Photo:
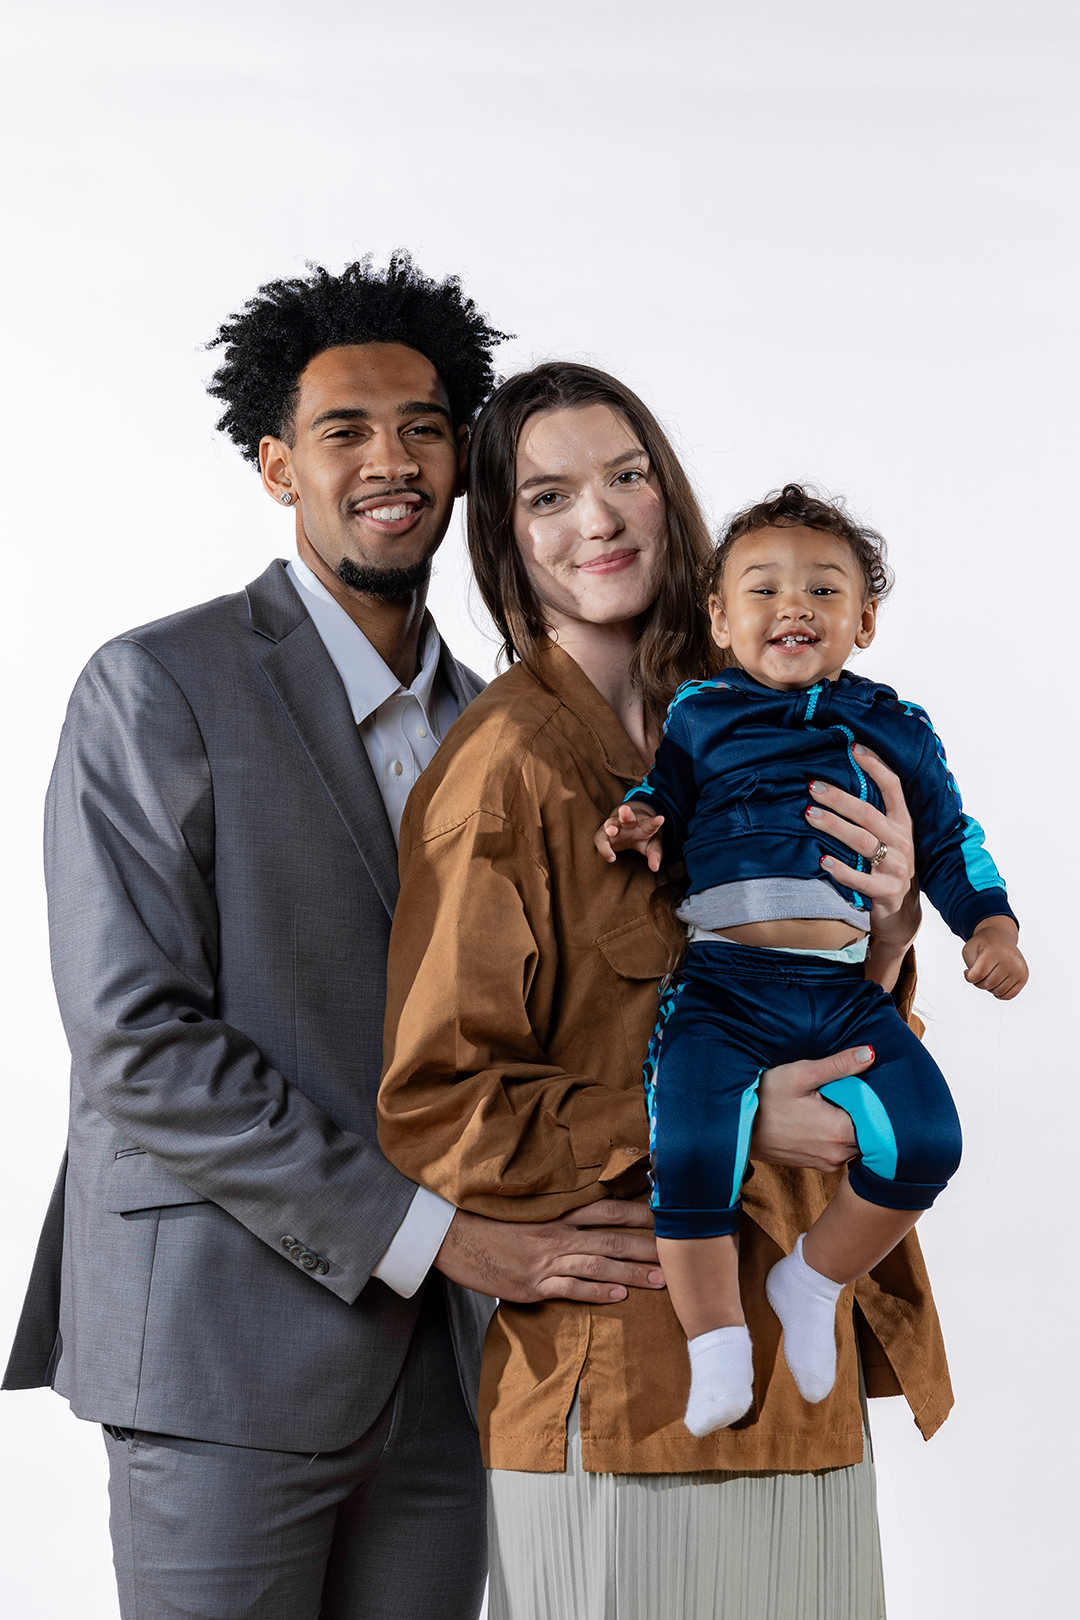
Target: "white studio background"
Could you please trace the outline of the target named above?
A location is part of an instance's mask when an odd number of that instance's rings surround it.
[[[948,1339],[959,1404],[942,1433],[926,1447],[899,1400],[872,1407],[891,1620],[1074,1614],[1076,1380],[1064,1357],[1078,1332],[1073,1251],[1077,1068],[1065,1009],[1076,1002],[1061,926],[1075,869],[1076,403],[1076,132],[1066,101],[1078,62],[1076,9],[1066,0],[620,0],[470,1],[316,7],[276,0],[7,0],[4,403],[6,842],[8,908],[2,1345],[5,1354],[64,1137],[67,1057],[49,983],[39,851],[40,807],[68,691],[92,649],[119,630],[242,585],[289,548],[290,522],[214,428],[204,341],[264,280],[406,245],[430,274],[458,273],[496,325],[519,335],[500,355],[504,374],[547,355],[588,359],[625,377],[669,424],[714,518],[792,477],[816,479],[888,535],[900,583],[862,669],[927,706],[1015,897],[1033,977],[1020,1001],[1003,1006],[963,984],[959,945],[930,917],[920,947],[922,1009],[966,1126],[964,1168],[922,1230]],[[50,1392],[3,1396],[3,1607],[16,1620],[113,1620],[103,1446]],[[433,606],[457,652],[490,673],[493,648],[471,617],[457,531],[440,559]]]

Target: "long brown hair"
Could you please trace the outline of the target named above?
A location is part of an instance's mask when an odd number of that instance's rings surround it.
[[[659,593],[644,618],[630,673],[650,720],[661,722],[677,686],[686,679],[705,677],[721,665],[705,616],[699,608],[699,580],[712,548],[706,524],[688,479],[665,433],[643,402],[617,379],[595,368],[571,362],[547,362],[504,382],[485,404],[472,435],[469,464],[467,533],[471,562],[480,593],[502,636],[504,657],[512,663],[516,658],[538,675],[537,652],[547,636],[543,614],[513,533],[517,450],[522,430],[533,414],[604,403],[625,418],[648,457],[666,506],[668,540]]]

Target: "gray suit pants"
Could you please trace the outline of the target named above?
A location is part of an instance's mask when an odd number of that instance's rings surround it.
[[[122,1620],[476,1620],[482,1600],[486,1562],[485,1484],[477,1437],[461,1392],[440,1286],[432,1279],[401,1375],[382,1414],[362,1437],[335,1453],[315,1454],[270,1451],[133,1431],[107,1429],[113,1545]]]

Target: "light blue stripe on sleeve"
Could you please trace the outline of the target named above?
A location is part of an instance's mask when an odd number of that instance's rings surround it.
[[[994,888],[1006,888],[1005,884],[991,856],[984,846],[984,831],[980,824],[964,812],[961,817],[963,829],[962,849],[966,875],[973,888],[979,892]]]

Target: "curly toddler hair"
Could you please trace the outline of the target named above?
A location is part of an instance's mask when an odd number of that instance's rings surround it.
[[[853,552],[865,579],[867,597],[884,598],[892,588],[893,574],[887,563],[887,551],[885,539],[874,529],[856,524],[846,511],[843,500],[825,501],[813,488],[790,482],[764,500],[733,515],[724,526],[716,546],[703,571],[703,596],[706,602],[710,596],[719,594],[725,564],[735,543],[745,535],[770,527],[801,526],[830,534],[845,542]]]
[[[334,346],[380,342],[398,343],[419,351],[433,364],[446,388],[453,424],[469,423],[497,382],[491,363],[491,349],[510,335],[493,329],[462,290],[457,276],[438,283],[422,274],[406,251],[394,251],[385,270],[373,269],[370,254],[333,275],[320,265],[308,264],[309,277],[269,282],[221,326],[207,348],[224,347],[225,358],[208,385],[208,392],[226,406],[216,426],[229,435],[246,459],[257,466],[259,441],[267,434],[291,442],[300,375],[315,356]]]

